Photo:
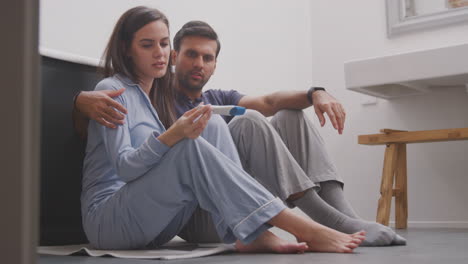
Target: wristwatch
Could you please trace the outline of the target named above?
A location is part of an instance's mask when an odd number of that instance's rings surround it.
[[[320,90],[325,91],[325,88],[321,87],[313,87],[309,88],[309,89],[307,93],[307,98],[311,105],[312,103],[313,105],[312,95],[314,92]]]

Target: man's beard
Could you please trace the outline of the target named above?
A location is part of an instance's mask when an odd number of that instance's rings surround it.
[[[186,73],[188,74],[177,74],[177,78],[179,83],[180,88],[190,91],[195,92],[201,91],[205,85],[208,81],[209,80],[202,79],[200,83],[196,84],[191,84],[190,81],[190,73]]]

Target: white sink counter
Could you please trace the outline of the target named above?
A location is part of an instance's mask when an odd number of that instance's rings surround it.
[[[430,91],[430,87],[443,87],[464,86],[468,84],[468,44],[460,45],[400,54],[347,62],[344,66],[345,76],[345,84],[347,89],[382,98],[389,99],[404,96],[419,94]]]

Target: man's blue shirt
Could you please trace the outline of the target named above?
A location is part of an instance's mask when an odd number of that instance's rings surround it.
[[[187,111],[192,109],[202,102],[206,105],[206,104],[217,105],[237,105],[239,101],[244,95],[239,93],[235,90],[217,90],[211,89],[203,92],[201,96],[193,101],[181,92],[177,92],[176,96],[176,100],[175,109],[177,117],[179,117]],[[234,117],[231,116],[222,116],[227,123]]]

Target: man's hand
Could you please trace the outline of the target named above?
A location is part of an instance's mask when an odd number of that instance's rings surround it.
[[[125,88],[122,88],[116,91],[111,90],[101,91],[93,91],[81,92],[76,99],[75,106],[78,111],[88,118],[96,121],[102,125],[111,128],[116,128],[116,125],[123,124],[125,116],[121,113],[127,114],[127,110],[120,104],[111,98],[121,95],[125,90]]]
[[[312,94],[313,104],[316,113],[319,119],[322,128],[325,124],[326,120],[323,113],[326,113],[331,121],[334,128],[338,130],[339,134],[342,134],[344,128],[344,124],[346,115],[345,111],[342,105],[333,97],[325,91],[317,91]]]

